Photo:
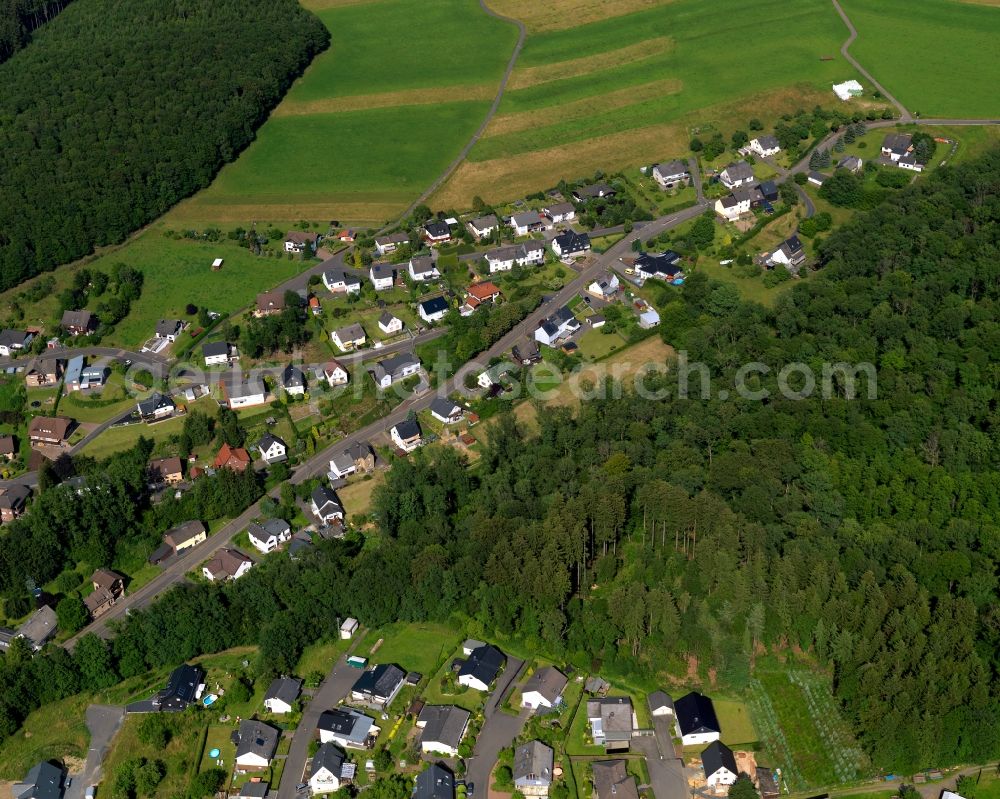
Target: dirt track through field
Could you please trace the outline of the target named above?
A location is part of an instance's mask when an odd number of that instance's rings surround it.
[[[531,31],[539,31],[560,30],[623,15],[666,4],[673,0],[616,0],[612,4],[605,0],[551,0],[551,2],[540,2],[536,0],[495,0],[494,4],[497,11],[511,17],[522,20]]]
[[[523,67],[515,70],[508,88],[513,90],[526,88],[553,81],[599,71],[652,57],[668,51],[675,45],[670,37],[663,36],[650,39],[610,51],[534,67]]]

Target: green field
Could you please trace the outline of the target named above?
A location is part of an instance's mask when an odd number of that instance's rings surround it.
[[[997,56],[997,39],[1000,34],[1000,8],[991,5],[960,2],[956,0],[923,0],[919,3],[891,0],[843,0],[842,5],[859,32],[850,52],[910,111],[926,117],[973,118],[995,118],[1000,112],[1000,95],[995,88],[1000,82],[1000,60]]]
[[[427,677],[462,640],[461,633],[445,625],[430,623],[396,623],[369,633],[356,649],[355,654],[369,659],[371,663],[395,663],[406,670],[420,672]],[[383,642],[373,654],[370,650],[380,638]]]
[[[84,720],[85,711],[92,698],[86,695],[76,695],[62,700],[49,703],[29,715],[22,728],[0,743],[0,780],[20,780],[33,765],[43,759],[71,757],[85,758],[89,739]]]
[[[321,1],[307,3],[331,30],[332,46],[318,57],[257,134],[257,139],[236,162],[226,167],[210,187],[174,211],[175,219],[230,221],[265,216],[269,218],[342,220],[382,224],[415,199],[445,168],[483,120],[518,35],[514,26],[485,15],[474,0],[446,0],[429,5],[406,0],[382,0],[332,5]]]

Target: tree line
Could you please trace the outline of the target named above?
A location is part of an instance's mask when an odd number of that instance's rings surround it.
[[[31,38],[32,32],[44,25],[57,15],[72,0],[0,0],[0,63],[4,62],[17,51],[27,45]]]
[[[329,42],[329,34],[319,20],[292,1],[193,0],[180,4],[165,0],[140,0],[125,7],[110,0],[86,0],[69,6],[46,27],[46,33],[0,67],[0,181],[4,186],[0,210],[0,287],[6,289],[36,274],[88,254],[95,247],[118,242],[181,199],[206,186],[222,165],[236,158],[293,81]]]

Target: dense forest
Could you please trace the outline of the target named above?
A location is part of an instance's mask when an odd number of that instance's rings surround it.
[[[756,656],[768,648],[800,648],[833,674],[835,695],[876,767],[906,774],[930,765],[985,761],[1000,754],[1000,604],[998,598],[1000,482],[996,396],[1000,350],[1000,152],[976,163],[943,169],[830,234],[822,248],[822,269],[791,289],[772,310],[744,302],[697,273],[661,303],[664,337],[711,367],[717,387],[731,387],[735,369],[751,360],[774,368],[760,383],[774,392],[768,401],[645,399],[633,394],[540,413],[538,434],[529,438],[512,414],[502,412],[474,469],[451,449],[430,449],[395,464],[372,504],[377,544],[361,548],[354,542],[322,545],[309,560],[270,559],[232,586],[186,586],[144,612],[132,613],[110,646],[91,637],[70,656],[61,651],[34,659],[30,668],[0,667],[0,730],[10,732],[39,695],[50,696],[235,644],[261,645],[260,673],[277,673],[294,664],[303,646],[347,613],[373,627],[396,619],[460,619],[473,633],[517,635],[527,646],[586,667],[597,657],[607,672],[684,673],[690,655],[732,689],[748,684]],[[787,362],[866,361],[878,366],[877,398],[782,399],[775,391],[774,373]]]
[[[0,63],[6,60],[15,52],[23,47],[29,42],[32,32],[54,18],[72,0],[0,0]]]
[[[117,242],[207,183],[252,140],[254,133],[294,79],[327,44],[330,36],[320,21],[292,0],[137,0],[126,4],[105,0],[77,0],[35,35],[33,42],[0,66],[0,185],[0,291],[34,275],[89,253],[94,247]]]

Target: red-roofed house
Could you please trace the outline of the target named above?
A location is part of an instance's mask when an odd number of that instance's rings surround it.
[[[217,469],[224,468],[228,468],[240,472],[244,471],[251,465],[252,460],[246,449],[238,447],[231,447],[227,444],[223,444],[213,463],[213,467]]]

